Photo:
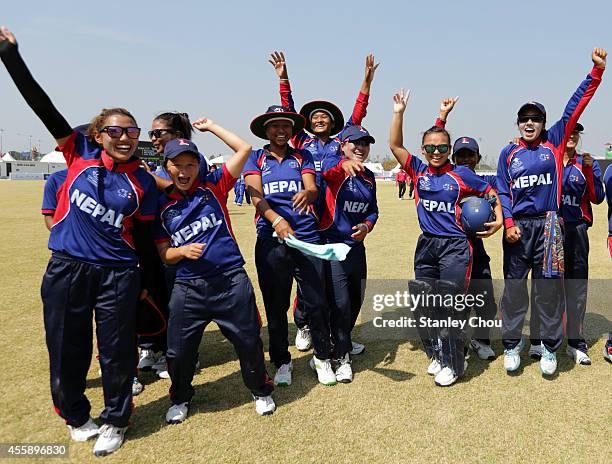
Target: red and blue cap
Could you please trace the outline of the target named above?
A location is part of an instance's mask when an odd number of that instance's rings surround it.
[[[375,143],[375,140],[363,126],[357,125],[350,125],[343,130],[341,134],[341,142],[350,141],[354,141],[364,139],[371,144]]]
[[[468,150],[475,153],[479,154],[479,146],[475,139],[468,137],[460,137],[454,142],[453,147],[453,154],[454,154],[461,150]]]
[[[195,154],[199,160],[200,155],[197,146],[191,141],[187,139],[177,138],[169,141],[165,144],[164,151],[164,160],[172,159],[176,157],[181,154],[186,152]]]

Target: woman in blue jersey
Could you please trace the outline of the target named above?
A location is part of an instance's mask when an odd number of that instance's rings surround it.
[[[317,184],[321,185],[319,176],[322,164],[326,158],[340,156],[340,136],[343,130],[353,125],[360,125],[367,114],[367,109],[371,87],[378,64],[375,64],[375,57],[371,54],[366,57],[365,64],[364,77],[351,115],[345,125],[343,113],[336,105],[328,101],[320,100],[311,101],[304,104],[299,112],[306,120],[305,129],[294,133],[291,142],[294,148],[307,150],[312,155],[317,175]],[[279,79],[281,104],[291,111],[296,111],[295,107],[284,53],[278,51],[271,54],[269,61],[275,69]],[[294,320],[298,329],[296,336],[296,347],[302,351],[307,351],[310,347],[312,342],[302,302],[301,289],[298,285],[294,311]],[[365,349],[361,343],[353,342],[352,354],[360,354]]]
[[[243,266],[244,262],[233,233],[226,205],[228,194],[239,176],[251,150],[251,146],[235,135],[205,117],[194,122],[194,127],[203,132],[210,132],[227,144],[235,153],[222,168],[202,177],[200,169],[200,155],[194,143],[186,139],[175,139],[166,143],[164,151],[164,165],[174,182],[160,198],[160,226],[156,234],[160,256],[166,264],[176,264],[176,276],[170,302],[167,361],[172,384],[170,391],[171,405],[166,415],[166,422],[173,424],[183,422],[187,416],[194,390],[191,384],[195,370],[198,349],[205,327],[212,321],[217,323],[221,331],[232,343],[240,360],[243,379],[255,399],[256,411],[262,415],[272,414],[276,407],[271,396],[273,387],[265,368],[262,342],[260,338],[260,319],[256,306],[253,288]]]
[[[315,169],[310,153],[292,148],[288,143],[291,137],[304,127],[305,121],[302,116],[281,106],[272,106],[263,114],[255,118],[251,124],[251,131],[257,136],[270,142],[261,149],[253,150],[244,169],[246,184],[256,211],[257,238],[255,256],[258,278],[266,312],[270,339],[270,358],[277,368],[274,380],[276,385],[289,386],[292,381],[292,363],[289,351],[287,311],[294,277],[300,287],[314,345],[314,355],[310,366],[315,368],[320,383],[333,386],[337,381],[331,365],[331,345],[328,309],[324,291],[325,285],[324,266],[321,259],[307,255],[281,241],[291,236],[308,243],[320,243],[317,220],[312,203],[316,200],[318,193],[315,181]]]
[[[365,280],[367,276],[367,265],[364,241],[367,234],[371,232],[378,219],[378,212],[375,176],[364,164],[369,155],[370,147],[375,141],[363,126],[353,125],[344,130],[341,136],[341,145],[342,157],[328,157],[323,161],[322,170],[323,187],[321,192],[323,196],[320,229],[323,240],[327,243],[344,243],[350,246],[351,250],[344,261],[330,261],[326,267],[328,293],[331,312],[331,329],[334,347],[333,357],[336,362],[336,381],[347,384],[353,380],[350,353],[352,349],[351,332],[354,327],[362,305],[365,294]]]
[[[67,162],[68,170],[66,181],[59,189],[49,243],[52,254],[43,279],[41,291],[44,308],[44,320],[50,364],[51,392],[56,412],[65,419],[73,440],[83,441],[98,435],[93,451],[96,456],[101,456],[114,452],[122,445],[132,410],[132,380],[136,368],[135,343],[135,315],[141,281],[132,233],[135,221],[150,221],[154,219],[156,208],[156,193],[154,180],[140,165],[140,161],[135,155],[140,131],[132,115],[123,108],[104,109],[92,120],[87,135],[74,131],[33,78],[19,54],[15,37],[5,27],[0,32],[0,57],[21,94],[55,139]],[[92,356],[92,319],[95,315],[105,407],[100,416],[103,425],[98,427],[90,417],[91,406],[85,395],[86,379]]]
[[[447,302],[451,297],[453,302],[459,301],[469,286],[472,257],[471,247],[460,221],[460,201],[467,196],[482,196],[487,193],[497,196],[488,184],[468,168],[451,164],[449,160],[450,150],[450,137],[444,128],[435,126],[424,132],[420,153],[427,159],[427,164],[409,153],[403,146],[403,116],[409,94],[403,90],[394,95],[394,109],[390,137],[390,148],[399,163],[415,183],[415,196],[419,223],[423,233],[418,239],[414,262],[415,280],[410,282],[410,293],[437,296],[442,298],[425,298],[425,302],[417,310],[417,326],[427,354],[431,360],[427,372],[435,377],[435,383],[439,386],[451,386],[463,373],[467,364],[464,358],[465,332],[459,324],[467,319],[464,309],[459,305],[441,304],[440,300]],[[495,210],[495,221],[486,225],[487,231],[478,233],[484,237],[490,236],[502,226],[502,213],[498,200]]]
[[[546,130],[546,111],[541,103],[530,101],[520,107],[517,117],[517,124],[521,137],[518,144],[511,143],[501,150],[497,173],[497,189],[502,203],[505,231],[503,244],[505,289],[500,304],[502,319],[502,339],[504,346],[504,368],[509,372],[517,371],[521,364],[520,353],[524,345],[522,330],[530,299],[527,289],[527,277],[531,271],[532,285],[532,318],[539,318],[539,332],[530,334],[532,345],[529,353],[540,357],[540,369],[543,375],[554,375],[557,367],[556,351],[563,341],[563,327],[560,297],[563,293],[561,283],[564,272],[563,237],[559,216],[563,171],[563,158],[566,145],[580,117],[599,85],[606,65],[607,51],[597,48],[590,54],[594,66],[567,103],[561,119]]]

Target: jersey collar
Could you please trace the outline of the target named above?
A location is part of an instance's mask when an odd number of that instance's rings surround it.
[[[447,160],[447,162],[443,165],[439,167],[433,167],[429,165],[427,169],[428,173],[436,175],[441,175],[453,170],[453,166],[449,160]]]
[[[203,185],[200,179],[196,179],[188,191],[185,192],[179,189],[173,184],[169,186],[166,190],[166,194],[170,199],[177,200],[181,200],[189,197],[193,195],[197,189]]]
[[[124,163],[118,163],[114,160],[103,149],[101,156],[102,162],[106,169],[113,172],[126,173],[132,173],[140,167],[140,160],[137,156],[132,156],[128,162]]]

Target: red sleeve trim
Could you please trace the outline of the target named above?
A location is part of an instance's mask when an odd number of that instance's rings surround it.
[[[261,172],[259,171],[251,170],[253,171],[247,171],[243,172],[243,174],[245,177],[249,175],[256,175],[261,176]]]
[[[306,169],[302,169],[301,172],[303,174],[315,174],[316,176],[316,171],[312,169],[308,168],[304,168]]]
[[[372,231],[374,227],[374,223],[368,220],[365,220],[364,223],[368,228],[370,230],[367,232],[371,232]]]
[[[137,218],[142,221],[151,221],[155,220],[156,215],[138,215]]]
[[[56,210],[48,209],[42,209],[41,212],[42,215],[54,215],[55,211]]]
[[[512,228],[510,227],[515,227],[515,222],[514,224],[513,218],[509,217],[511,218],[505,218],[504,221],[504,225],[505,229]]]
[[[604,72],[605,68],[600,68],[596,66],[594,66],[590,73],[593,78],[596,79],[601,79]]]
[[[444,130],[446,123],[447,122],[440,119],[440,118],[436,118],[435,125],[437,127],[443,128]]]
[[[160,239],[155,239],[154,242],[156,244],[170,243],[170,239],[168,238],[162,238]]]

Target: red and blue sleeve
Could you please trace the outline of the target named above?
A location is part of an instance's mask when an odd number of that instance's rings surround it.
[[[404,170],[412,180],[414,182],[416,181],[416,177],[418,172],[424,167],[424,163],[417,157],[414,156],[408,152],[408,156],[405,165],[401,167],[404,169]]]
[[[504,227],[507,228],[514,227],[514,224],[512,210],[512,204],[511,181],[509,171],[509,155],[513,145],[507,145],[501,152],[499,157],[497,173],[497,182],[496,189],[501,203],[504,220]]]
[[[601,170],[599,164],[596,160],[593,160],[593,164],[590,168],[583,165],[583,173],[585,177],[588,200],[592,203],[598,204],[602,203],[605,197],[604,186],[603,186]]]
[[[606,170],[604,174],[604,180],[606,195],[608,206],[608,247],[611,259],[612,257],[612,165],[609,165]]]
[[[59,185],[55,176],[50,176],[45,183],[41,210],[41,214],[46,215],[53,215],[56,209],[57,205],[57,193]]]
[[[158,216],[155,220],[153,224],[152,231],[152,236],[155,243],[158,244],[170,242],[171,237],[167,233],[162,224],[161,218]]]
[[[141,182],[141,186],[143,190],[141,202],[139,209],[136,215],[137,218],[142,221],[153,221],[157,215],[158,211],[158,193],[155,182],[152,177],[146,172],[145,175]]]
[[[459,166],[454,170],[460,177],[462,184],[461,186],[460,199],[470,195],[481,197],[488,193],[491,189],[491,185],[485,180],[468,168],[463,166]]]
[[[206,178],[206,182],[211,184],[215,186],[226,199],[229,192],[235,185],[237,179],[232,176],[227,169],[225,165],[223,165],[222,168],[212,172],[208,174]]]
[[[302,158],[301,169],[301,174],[316,174],[314,162],[311,154],[307,151],[301,149],[300,154]]]
[[[287,108],[292,112],[296,112],[295,106],[289,81],[287,80],[280,80],[279,86],[280,86],[281,105]],[[291,142],[294,148],[299,149],[303,148],[303,144],[304,140],[309,136],[303,129],[291,138]]]
[[[594,66],[591,71],[581,83],[568,102],[561,119],[554,124],[548,131],[548,135],[550,142],[558,148],[565,147],[566,143],[581,115],[596,91],[601,82],[604,69]],[[561,156],[563,155],[563,150],[558,150]]]
[[[377,201],[377,191],[375,179],[376,178],[372,177],[373,185],[373,197],[371,203],[371,211],[369,215],[365,219],[363,222],[366,224],[370,232],[372,231],[378,219],[379,215],[379,211]]]
[[[342,167],[342,164],[345,162],[346,158],[332,157],[327,157],[323,160],[321,174],[323,178],[327,183],[331,185],[335,185],[341,183],[345,179],[347,174]]]
[[[352,125],[362,125],[362,120],[366,117],[367,113],[367,108],[369,101],[369,95],[362,92],[359,92],[357,99],[354,106],[353,111],[351,116],[345,125],[345,128]]]
[[[252,150],[246,162],[243,171],[244,178],[250,175],[257,175],[261,176],[261,165],[260,158],[264,156],[263,150]]]

